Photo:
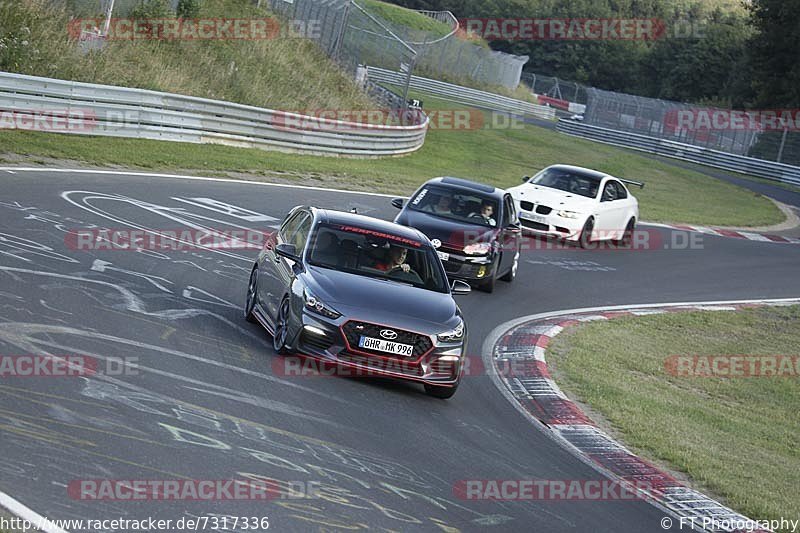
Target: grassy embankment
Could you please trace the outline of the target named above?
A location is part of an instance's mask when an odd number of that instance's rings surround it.
[[[754,309],[736,312],[695,312],[624,318],[582,324],[559,335],[548,349],[548,361],[554,367],[556,380],[571,397],[589,406],[621,440],[639,454],[689,476],[695,484],[720,496],[734,509],[754,519],[800,518],[800,499],[796,498],[800,479],[800,447],[796,438],[800,433],[800,377],[759,377],[739,378],[679,377],[667,372],[665,362],[671,355],[800,355],[800,307]]]

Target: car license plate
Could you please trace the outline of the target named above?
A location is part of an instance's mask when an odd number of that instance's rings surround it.
[[[520,213],[520,217],[524,219],[543,224],[546,224],[546,220],[544,216],[541,216],[533,214],[524,213]]]
[[[362,336],[361,335],[359,342],[359,347],[372,350],[398,355],[409,356],[413,356],[413,345],[404,344],[392,341]]]
[[[438,255],[441,261],[445,261],[449,260],[450,256],[449,253],[438,251],[437,250],[437,255]]]

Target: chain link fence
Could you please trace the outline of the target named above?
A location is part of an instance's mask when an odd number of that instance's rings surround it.
[[[732,120],[727,117],[744,116],[744,112],[740,112],[618,93],[589,88],[586,112],[583,119],[587,124],[669,140],[725,152],[793,165],[800,165],[800,134],[796,131],[765,131],[747,124],[735,128]],[[711,123],[715,116],[725,117],[725,123],[730,122],[730,127],[716,126]]]
[[[586,104],[588,99],[587,88],[586,86],[573,82],[529,72],[523,72],[521,78],[521,82],[525,84],[534,94],[547,96],[554,99],[581,104]]]

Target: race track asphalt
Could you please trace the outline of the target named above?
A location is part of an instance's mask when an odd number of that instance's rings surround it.
[[[460,499],[452,487],[463,479],[514,479],[587,480],[601,477],[512,408],[486,375],[467,376],[452,401],[429,398],[419,386],[387,380],[283,375],[282,359],[274,354],[268,333],[243,320],[241,308],[255,250],[190,250],[161,253],[74,250],[64,242],[67,230],[93,227],[176,230],[198,225],[270,229],[297,203],[344,210],[390,219],[396,212],[386,197],[253,184],[121,175],[0,171],[0,354],[81,354],[136,363],[136,373],[72,378],[0,378],[0,489],[47,518],[163,518],[215,515],[269,517],[270,529],[284,531],[375,529],[389,531],[580,531],[613,532],[660,531],[664,512],[644,501],[480,501]],[[477,357],[487,333],[505,321],[539,312],[603,305],[800,296],[797,268],[800,246],[713,237],[642,226],[649,244],[640,250],[547,249],[541,242],[523,253],[519,274],[514,284],[499,283],[494,295],[477,292],[458,298],[470,328],[470,353]],[[319,498],[261,501],[86,501],[70,496],[70,482],[89,479],[270,479],[318,488]],[[239,208],[231,214],[207,198]]]

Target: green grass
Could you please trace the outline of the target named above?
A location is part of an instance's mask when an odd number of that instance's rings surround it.
[[[412,10],[393,4],[376,0],[358,0],[359,4],[372,14],[377,16],[395,26],[402,26],[415,31],[422,31],[430,33],[430,36],[436,38],[444,36],[452,31],[452,27],[444,23],[438,21]]]
[[[74,41],[70,40],[67,29],[70,18],[62,3],[47,0],[0,1],[0,70],[30,75],[164,91],[284,110],[325,109],[370,109],[374,106],[345,73],[338,68],[312,40],[291,38],[248,40],[110,41],[102,51],[82,54]],[[269,12],[256,7],[251,0],[215,0],[202,2],[200,17],[261,18],[274,16]]]
[[[421,183],[435,176],[452,175],[488,183],[504,188],[518,184],[522,175],[529,175],[550,164],[566,163],[595,168],[624,178],[646,181],[645,190],[633,190],[639,200],[642,219],[651,221],[748,226],[766,225],[781,222],[784,216],[770,201],[756,194],[690,170],[685,170],[616,148],[562,135],[539,127],[524,125],[523,129],[430,130],[423,149],[408,156],[384,159],[361,159],[309,156],[214,145],[199,145],[130,139],[100,138],[16,131],[0,131],[0,156],[12,161],[10,154],[24,154],[26,160],[48,158],[77,161],[94,165],[191,172],[216,175],[231,172],[252,174],[253,179],[283,180],[388,193],[409,194]],[[422,94],[412,94],[424,100],[426,110],[459,107]]]
[[[754,519],[800,518],[800,500],[797,496],[800,485],[800,379],[789,377],[739,378],[735,379],[674,377],[665,372],[665,359],[672,355],[800,355],[800,307],[747,309],[740,312],[695,312],[625,318],[584,324],[559,335],[549,348],[548,361],[554,366],[556,380],[569,394],[603,416],[612,429],[628,445],[646,457],[689,475],[694,483],[725,498],[731,507]]]

